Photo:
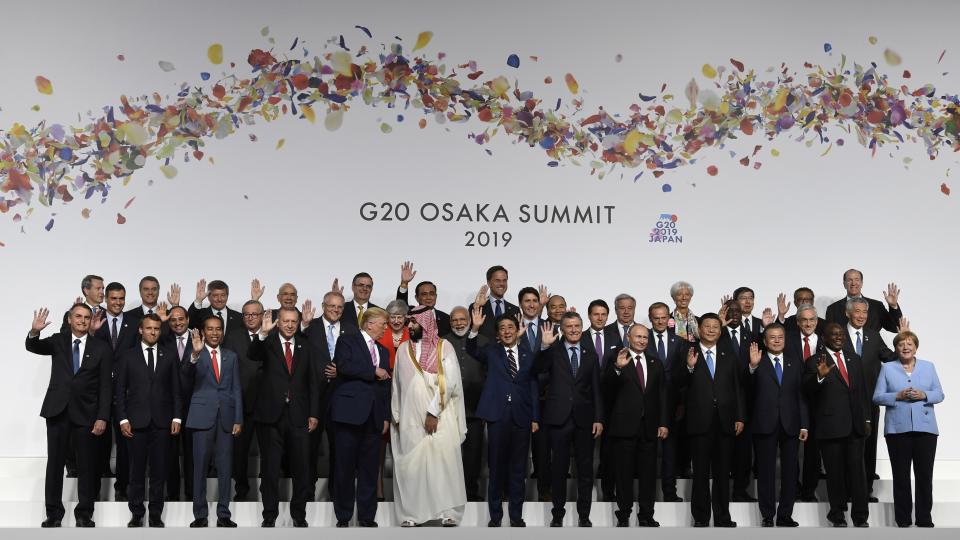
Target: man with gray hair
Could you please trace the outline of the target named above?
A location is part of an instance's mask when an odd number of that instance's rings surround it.
[[[635,322],[636,301],[634,297],[625,293],[621,293],[616,296],[614,302],[614,308],[616,316],[616,320],[605,327],[605,343],[619,343],[624,347],[628,347],[628,330]]]
[[[898,302],[900,290],[895,283],[889,283],[884,294],[889,310],[880,301],[862,296],[863,273],[856,269],[848,269],[843,275],[843,283],[846,290],[846,297],[836,301],[828,307],[825,318],[827,322],[835,322],[844,327],[848,324],[847,307],[847,300],[853,298],[860,298],[866,301],[868,305],[868,316],[864,327],[878,332],[882,329],[897,334],[899,322],[903,315]]]
[[[794,357],[802,359],[805,369],[811,367],[806,365],[808,361],[815,361],[822,346],[820,331],[825,325],[818,316],[816,308],[810,303],[804,303],[808,298],[800,297],[802,288],[794,293],[795,301],[799,296],[802,302],[797,305],[797,313],[792,318],[794,327],[785,329],[786,349]],[[799,499],[803,502],[817,502],[816,490],[819,482],[822,469],[821,456],[815,433],[816,428],[813,415],[809,416],[808,438],[802,443],[803,447],[802,467],[800,479]]]

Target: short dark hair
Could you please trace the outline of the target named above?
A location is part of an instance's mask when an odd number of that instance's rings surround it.
[[[201,329],[205,327],[207,322],[211,320],[214,320],[218,322],[222,330],[223,326],[223,320],[215,315],[208,315],[208,316],[204,318],[201,325]]]
[[[414,292],[415,292],[415,296],[418,295],[422,286],[432,285],[435,289],[437,288],[435,284],[433,282],[429,281],[420,281],[416,286]]]
[[[742,286],[734,290],[733,295],[733,300],[737,300],[741,294],[748,292],[755,296],[755,293],[750,287]]]
[[[528,286],[521,289],[518,294],[518,303],[522,303],[524,296],[528,294],[533,294],[539,301],[539,294],[538,290],[533,287]]]
[[[505,273],[509,277],[508,272],[506,268],[500,265],[490,266],[486,272],[486,280],[488,281],[492,278],[494,273],[501,271]]]
[[[152,321],[163,324],[161,318],[155,313],[148,313],[141,318],[140,325],[142,328],[145,321]]]
[[[372,276],[369,273],[365,272],[361,272],[356,274],[353,278],[351,282],[352,285],[355,284],[358,279],[363,278],[369,278],[372,282],[373,280]]]
[[[219,280],[214,280],[209,282],[207,288],[208,293],[215,290],[224,290],[229,296],[229,287],[225,281]]]
[[[722,325],[722,322],[717,314],[713,312],[709,312],[701,315],[698,322],[698,326],[702,326],[703,323],[707,320],[715,320]]]
[[[126,292],[124,287],[121,283],[117,282],[110,282],[106,287],[105,292],[108,294],[113,291],[121,291]]]
[[[92,310],[89,306],[84,303],[75,303],[77,304],[73,304],[68,312],[72,312],[74,308],[80,307],[88,311],[91,315],[92,317]]]
[[[587,313],[590,314],[594,307],[600,307],[604,308],[609,315],[610,310],[608,304],[602,299],[596,299],[591,301],[588,307]]]
[[[277,316],[278,320],[281,312],[288,311],[293,312],[297,315],[298,321],[300,317],[300,313],[296,308],[292,307],[283,307],[283,306],[278,309],[277,310]]]
[[[92,282],[95,280],[104,281],[102,277],[98,275],[90,274],[85,276],[82,280],[81,285],[81,289],[84,290],[88,289],[92,287]]]
[[[857,269],[852,268],[847,270],[846,270],[843,275],[844,282],[846,279],[848,274],[852,272],[854,272],[858,273],[861,279],[862,282],[863,280],[863,272]]]
[[[500,323],[506,321],[512,323],[515,327],[515,329],[519,329],[519,325],[516,319],[508,314],[504,313],[495,319],[495,328],[499,329]]]
[[[667,309],[669,315],[670,310],[668,305],[666,303],[658,301],[650,305],[648,309],[648,317],[652,316],[652,310],[662,308]]]
[[[777,321],[774,321],[766,326],[763,330],[765,336],[768,331],[772,330],[779,329],[785,333],[785,326]]]
[[[151,275],[147,275],[142,278],[141,279],[138,285],[138,288],[142,288],[145,282],[151,282],[155,283],[159,286],[159,280],[155,277]]]

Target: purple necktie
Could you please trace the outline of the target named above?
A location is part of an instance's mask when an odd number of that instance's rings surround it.
[[[595,348],[599,361],[602,361],[603,354],[602,353],[602,344],[599,330],[595,334]]]
[[[369,339],[369,350],[372,361],[373,367],[378,367],[378,364],[375,344],[375,340]]]

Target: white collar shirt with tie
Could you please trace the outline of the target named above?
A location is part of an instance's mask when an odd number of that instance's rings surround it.
[[[747,331],[748,331],[752,332],[753,330],[751,326],[752,319],[752,315],[743,315],[742,318],[742,327]]]
[[[148,355],[148,349],[152,349],[154,360],[154,372],[156,371],[156,367],[158,356],[158,352],[159,348],[156,344],[150,345],[141,340],[140,344],[142,352],[142,357],[145,365],[149,366]]]
[[[78,344],[79,352],[80,364],[82,364],[82,360],[84,356],[86,342],[88,335],[86,333],[81,336],[76,336],[71,333],[70,336],[70,345],[71,353],[75,341],[78,340],[81,342]]]
[[[182,360],[184,352],[188,347],[192,347],[191,340],[191,336],[189,331],[179,335],[175,335],[175,342],[177,347],[178,355],[178,361]]]
[[[223,309],[219,310],[211,306],[212,315],[221,318],[222,322],[222,335],[226,337],[228,318],[228,310],[225,306]]]
[[[818,336],[815,332],[809,336],[804,336],[801,330],[800,344],[801,348],[801,353],[803,354],[805,343],[805,338],[807,343],[809,343],[809,348],[811,356],[816,353],[818,342]]]
[[[865,341],[863,328],[855,328],[852,324],[848,323],[847,327],[847,331],[850,339],[850,343],[856,352],[856,345],[858,337],[860,338],[861,342],[861,351],[862,349],[862,345]]]
[[[156,312],[157,306],[152,306],[142,305],[141,308],[144,316],[145,315],[151,314]]]
[[[379,367],[380,361],[380,354],[379,349],[376,345],[376,341],[365,331],[361,331],[361,336],[363,340],[369,355],[369,351],[372,350],[375,357],[370,357],[370,361],[375,367]]]

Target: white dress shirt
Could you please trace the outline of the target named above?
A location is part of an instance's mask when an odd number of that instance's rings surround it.
[[[379,367],[380,361],[381,361],[379,349],[376,345],[377,340],[373,340],[371,336],[364,331],[361,331],[361,335],[364,341],[365,346],[369,355],[370,343],[372,340],[374,343],[374,353],[376,357],[376,365],[373,367]],[[373,362],[373,359],[370,359],[371,363]]]

